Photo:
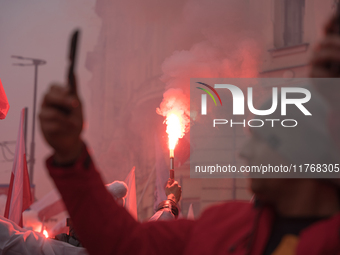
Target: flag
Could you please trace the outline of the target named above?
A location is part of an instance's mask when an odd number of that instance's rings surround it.
[[[163,154],[163,150],[159,140],[155,135],[155,154],[156,152],[155,159],[155,166],[156,172],[155,187],[154,198],[155,196],[154,205],[154,209],[156,209],[159,203],[167,199],[165,192],[165,188],[168,180],[169,178],[169,165],[166,164]]]
[[[126,178],[125,181],[128,187],[128,192],[125,201],[125,207],[133,217],[137,220],[137,208],[136,191],[135,172],[135,168],[134,166]]]
[[[4,89],[2,85],[1,80],[0,81],[0,119],[5,119],[6,116],[9,109],[9,105]]]
[[[5,217],[22,227],[22,212],[26,210],[30,206],[32,202],[32,198],[30,188],[30,183],[27,168],[26,156],[25,151],[24,126],[25,109],[22,109],[21,114],[19,128],[18,136],[17,138],[15,152],[13,165],[10,182],[7,199],[5,211]]]
[[[195,218],[194,215],[193,207],[192,203],[191,203],[188,210],[187,219],[195,220],[193,219]]]

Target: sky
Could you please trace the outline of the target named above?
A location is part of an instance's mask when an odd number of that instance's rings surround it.
[[[79,78],[79,83],[84,85],[81,90],[81,96],[86,103],[89,92],[87,84],[91,77],[91,73],[87,71],[84,64],[87,52],[91,51],[96,43],[101,25],[101,21],[94,11],[95,0],[56,0],[52,1],[34,0],[30,1],[18,0],[0,0],[0,77],[10,105],[9,111],[6,119],[0,121],[0,142],[16,141],[19,124],[20,111],[23,107],[28,107],[27,155],[31,154],[30,149],[32,130],[33,97],[34,77],[34,66],[19,67],[12,64],[17,63],[29,63],[29,62],[11,58],[12,55],[34,58],[45,60],[47,64],[39,67],[38,72],[37,99],[37,115],[44,94],[52,81],[64,83],[66,74],[69,37],[75,28],[81,28],[81,35],[79,47],[77,70]],[[39,129],[39,123],[36,122],[35,138],[36,150],[36,162],[34,166],[34,184],[36,184],[36,198],[40,198],[47,192],[53,188],[53,184],[47,176],[44,165],[45,158],[52,153],[44,142]],[[12,166],[12,162],[7,162],[0,151],[0,184],[9,183]],[[9,148],[14,154],[15,144],[10,144]],[[14,158],[10,153],[6,152],[7,158]]]

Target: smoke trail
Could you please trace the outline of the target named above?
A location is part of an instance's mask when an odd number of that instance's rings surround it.
[[[190,102],[190,78],[247,77],[256,77],[258,72],[259,40],[259,36],[252,31],[259,31],[260,22],[254,13],[250,12],[251,8],[249,1],[240,0],[218,1],[211,2],[207,0],[201,0],[199,1],[188,1],[183,10],[183,19],[184,23],[177,27],[177,36],[184,37],[188,37],[201,38],[201,40],[193,44],[189,50],[176,51],[168,58],[164,62],[162,66],[163,75],[161,79],[166,85],[166,91],[163,96],[163,100],[156,112],[166,117],[172,111],[180,112],[182,116],[186,132],[189,130]]]

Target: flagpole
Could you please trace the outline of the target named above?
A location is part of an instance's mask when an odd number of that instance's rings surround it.
[[[33,183],[33,172],[35,160],[35,125],[36,105],[36,100],[37,86],[38,66],[40,64],[40,60],[35,59],[34,58],[33,63],[35,67],[34,85],[33,104],[33,108],[32,127],[32,133],[31,138],[32,136],[30,150],[29,169],[30,184],[32,185]]]
[[[25,152],[27,152],[27,130],[28,114],[28,109],[27,107],[23,108],[25,109],[24,116],[24,134],[25,148]]]
[[[28,162],[29,164],[29,174],[30,184],[32,187],[33,183],[33,174],[35,159],[35,129],[36,101],[37,88],[38,70],[38,66],[46,64],[46,61],[44,60],[34,58],[30,58],[19,56],[10,56],[13,58],[24,60],[32,61],[33,62],[29,64],[19,63],[12,64],[14,65],[21,66],[30,66],[34,65],[35,68],[34,73],[34,84],[33,103],[33,107],[32,128],[32,133],[30,149],[30,157]],[[26,134],[25,132],[25,136],[26,138]]]

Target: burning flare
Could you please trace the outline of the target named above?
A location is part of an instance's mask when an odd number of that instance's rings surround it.
[[[169,143],[170,157],[174,157],[174,150],[179,138],[182,138],[184,134],[184,130],[182,128],[180,117],[180,116],[172,112],[173,113],[169,113],[166,119],[167,128],[166,131],[168,135],[169,141]]]
[[[169,142],[170,158],[170,179],[174,179],[174,150],[179,138],[182,138],[189,129],[190,125],[190,102],[181,89],[174,89],[170,88],[163,95],[163,101],[161,102],[160,107],[156,109],[156,112],[166,118],[165,122],[167,126],[166,132],[168,133]]]
[[[47,231],[45,230],[43,230],[43,234],[47,239],[49,236],[49,235]]]

